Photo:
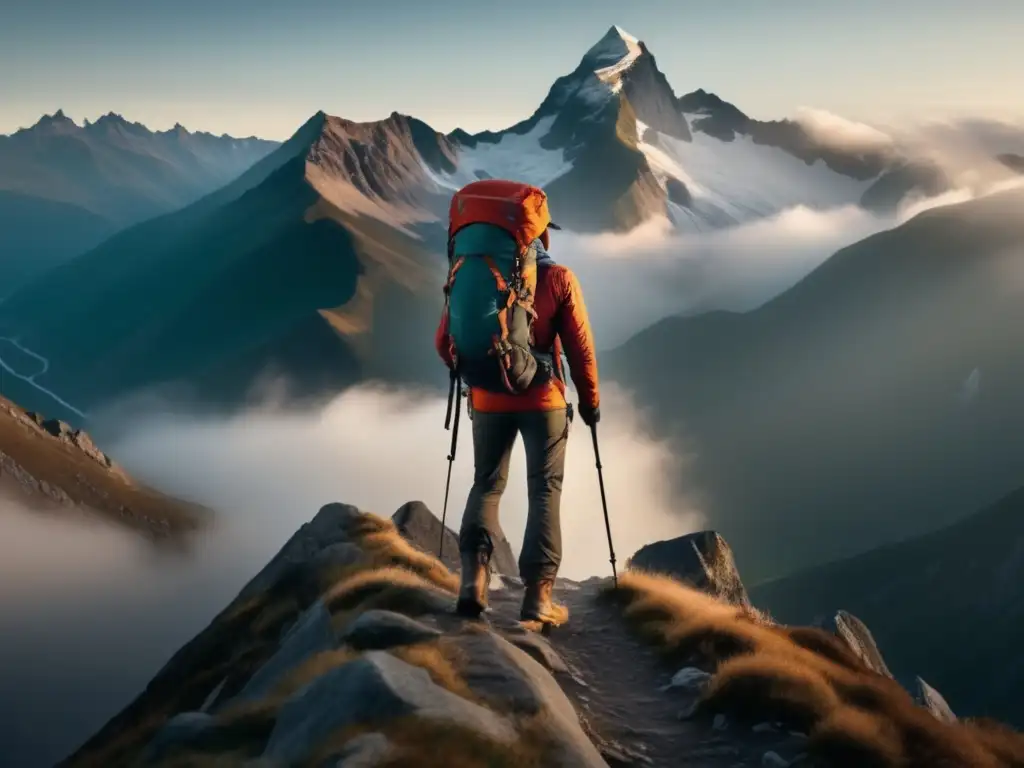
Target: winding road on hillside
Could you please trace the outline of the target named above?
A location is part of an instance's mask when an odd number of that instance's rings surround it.
[[[49,369],[50,363],[48,359],[25,347],[16,340],[8,337],[0,337],[0,350],[4,342],[9,344],[21,353],[39,362],[42,368],[31,374],[24,374],[19,372],[0,355],[0,367],[4,374],[9,374],[20,380],[25,382],[82,418],[87,418],[86,414],[60,397],[54,392],[36,381],[37,377],[46,373]]]

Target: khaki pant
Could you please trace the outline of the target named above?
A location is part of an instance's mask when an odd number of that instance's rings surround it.
[[[519,560],[520,577],[527,583],[556,576],[561,560],[560,501],[564,472],[565,454],[570,422],[567,409],[515,413],[493,413],[474,411],[472,423],[475,471],[474,483],[467,500],[460,533],[460,549],[464,552],[490,548],[500,534],[499,501],[507,484],[511,455],[517,436],[522,433],[526,454],[528,499],[529,503],[524,541]]]

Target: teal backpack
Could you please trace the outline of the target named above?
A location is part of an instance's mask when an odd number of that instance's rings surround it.
[[[508,230],[489,223],[474,223],[461,228],[452,238],[451,267],[447,287],[449,333],[456,353],[458,374],[466,385],[492,391],[517,394],[550,378],[551,368],[548,355],[538,355],[532,347],[533,302],[537,269],[537,252],[535,246],[522,251]],[[503,334],[503,323],[507,328],[507,334]]]

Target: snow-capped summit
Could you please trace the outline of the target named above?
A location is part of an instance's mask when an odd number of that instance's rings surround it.
[[[584,53],[573,71],[556,79],[543,102],[531,116],[503,131],[472,134],[457,130],[448,135],[455,169],[439,170],[429,162],[427,173],[444,194],[480,177],[517,178],[546,188],[559,223],[578,231],[626,230],[652,217],[666,217],[681,229],[703,229],[733,226],[749,220],[772,215],[795,205],[824,208],[857,203],[885,165],[885,159],[834,151],[813,142],[801,125],[792,121],[758,122],[716,95],[700,89],[678,97],[645,43],[621,28],[613,25]]]
[[[619,27],[613,26],[608,31],[584,56],[584,61],[590,64],[596,71],[608,68],[625,67],[631,65],[642,52],[638,39],[630,35]]]

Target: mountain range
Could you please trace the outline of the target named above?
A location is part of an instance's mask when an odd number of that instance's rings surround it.
[[[199,406],[237,407],[282,381],[293,400],[318,400],[366,379],[443,386],[431,339],[441,304],[446,206],[453,190],[478,177],[511,177],[545,186],[556,221],[576,233],[622,232],[659,218],[681,233],[723,229],[769,217],[798,205],[817,210],[859,205],[875,211],[948,188],[949,179],[934,166],[887,143],[842,145],[796,120],[760,122],[705,90],[677,97],[645,44],[613,26],[549,92],[531,117],[501,132],[443,134],[414,117],[394,113],[384,120],[360,124],[320,112],[231,182],[179,210],[122,230],[96,248],[45,273],[0,303],[0,359],[6,363],[5,395],[78,424],[88,413],[126,395],[154,392]],[[1020,305],[1014,264],[1023,242],[1020,192],[1011,192],[937,209],[840,251],[799,283],[755,311],[667,318],[601,357],[604,375],[628,386],[658,417],[659,431],[697,456],[686,479],[757,581],[944,524],[1021,484],[1020,376]]]
[[[225,186],[182,209],[128,229],[10,296],[0,310],[0,332],[53,362],[35,381],[85,410],[131,391],[173,381],[195,399],[220,403],[237,401],[268,371],[288,379],[296,396],[315,396],[371,375],[405,381],[429,381],[435,373],[428,332],[439,306],[438,275],[443,266],[443,220],[450,193],[470,180],[490,176],[517,178],[546,187],[561,225],[578,232],[624,231],[653,218],[669,218],[683,232],[728,227],[800,205],[823,208],[856,203],[903,161],[887,152],[844,151],[825,146],[796,121],[760,123],[704,90],[677,97],[645,44],[614,26],[583,56],[575,71],[557,79],[533,116],[501,132],[441,134],[419,120],[396,113],[378,122],[356,123],[318,112],[286,141]],[[47,119],[30,133],[148,135],[152,141],[168,139],[111,117],[80,129],[61,117]],[[39,388],[14,379],[12,392],[21,402],[35,402]],[[45,406],[72,420],[81,416],[44,396]],[[392,319],[398,306],[405,318]]]
[[[1018,384],[1024,374],[1021,260],[1024,255],[1024,191],[1013,190],[965,203],[937,208],[843,249],[788,290],[749,313],[711,312],[696,316],[666,318],[602,357],[603,371],[632,389],[693,456],[687,479],[708,494],[715,521],[758,582],[787,569],[855,554],[868,542],[890,541],[947,523],[1008,493],[1024,476],[1024,396]]]
[[[18,284],[44,273],[49,268],[96,245],[122,228],[181,207],[224,185],[276,147],[278,143],[254,138],[240,139],[200,132],[192,133],[180,125],[159,133],[112,113],[80,126],[61,111],[42,117],[35,125],[0,138],[0,275],[0,298]]]

